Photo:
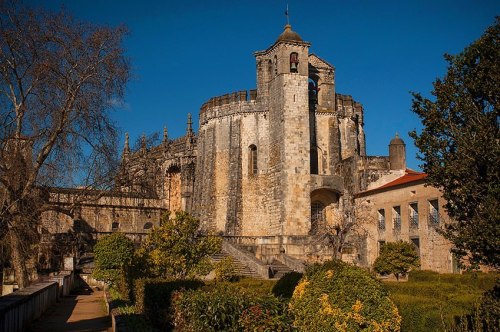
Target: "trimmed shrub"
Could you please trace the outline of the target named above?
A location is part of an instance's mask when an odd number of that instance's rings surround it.
[[[173,297],[174,321],[176,330],[181,331],[286,331],[290,330],[283,305],[275,298],[269,295],[257,297],[251,295],[247,292],[233,284],[223,283],[217,283],[215,287],[181,292],[176,292]]]
[[[277,282],[274,280],[262,280],[246,277],[241,277],[238,281],[234,283],[236,287],[242,288],[248,293],[254,296],[265,296],[271,294],[272,289]]]
[[[213,288],[209,289],[205,288],[199,290],[195,290],[182,292],[176,292],[173,297],[174,321],[175,329],[179,331],[238,331],[239,327],[238,323],[240,315],[245,308],[249,301],[248,296],[239,288],[225,283],[223,284],[218,284]]]
[[[95,268],[93,272],[93,277],[98,280],[102,280],[112,286],[120,283],[127,282],[127,272],[132,264],[135,249],[133,241],[128,238],[122,233],[115,233],[105,236],[98,241],[94,247],[94,258]],[[125,291],[124,295],[128,297],[128,285],[122,285],[124,284],[118,286]]]
[[[478,313],[474,303],[479,302],[484,291],[491,288],[495,281],[496,274],[486,273],[442,274],[429,271],[411,271],[409,281],[403,283],[385,282],[384,287],[389,291],[391,299],[395,302],[402,317],[401,330],[410,332],[415,331],[425,331],[430,332],[447,330],[452,331],[463,331],[464,326],[472,332],[472,327]],[[484,312],[492,312],[492,309],[488,309]]]
[[[400,276],[404,276],[412,269],[420,267],[419,256],[414,245],[410,243],[401,240],[397,242],[388,242],[381,247],[380,254],[374,262],[373,267],[376,272],[383,275],[386,274],[394,274],[398,281]]]
[[[281,278],[277,282],[272,289],[272,293],[277,297],[285,299],[291,299],[293,292],[303,275],[302,273],[296,272],[288,272]]]
[[[409,281],[414,282],[430,282],[434,283],[437,282],[459,284],[466,284],[485,291],[491,289],[495,286],[495,281],[499,274],[491,273],[485,273],[478,271],[467,272],[460,274],[453,274],[449,273],[445,274],[441,274],[437,272],[425,270],[414,270],[409,272]]]
[[[136,313],[145,315],[148,320],[155,326],[162,329],[167,328],[171,325],[171,297],[174,292],[183,289],[196,289],[202,287],[204,283],[198,280],[176,280],[154,279],[137,279],[135,282],[135,303]]]
[[[239,325],[243,331],[260,332],[278,332],[293,331],[292,326],[292,320],[289,316],[287,310],[287,306],[276,298],[270,295],[269,296],[257,298],[255,304],[243,310],[239,319]]]
[[[389,298],[387,293],[380,282],[363,269],[338,261],[331,261],[321,265],[314,265],[307,270],[305,275],[295,289],[290,304],[290,310],[294,317],[294,326],[300,330],[307,331],[399,331],[401,320],[397,308]]]

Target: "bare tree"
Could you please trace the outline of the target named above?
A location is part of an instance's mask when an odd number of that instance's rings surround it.
[[[80,22],[63,12],[53,13],[25,8],[7,1],[0,1],[0,232],[3,241],[9,241],[11,249],[11,260],[19,287],[25,287],[29,282],[25,263],[38,236],[37,226],[42,212],[55,207],[50,203],[47,189],[54,186],[65,187],[77,185],[87,189],[104,188],[110,183],[116,162],[117,133],[108,113],[123,95],[125,85],[129,77],[129,65],[121,45],[125,31],[123,27],[116,28],[102,27]],[[74,204],[68,206],[65,212],[72,215]]]
[[[359,251],[368,234],[366,226],[371,219],[369,208],[365,202],[360,200],[355,200],[355,198],[351,193],[346,193],[339,199],[339,208],[334,211],[332,221],[326,224],[322,236],[328,245],[332,250],[333,258],[337,259],[341,259],[343,254],[348,246],[352,247]]]

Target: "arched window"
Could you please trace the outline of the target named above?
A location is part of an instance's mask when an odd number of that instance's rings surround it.
[[[274,73],[276,77],[278,74],[278,62],[276,54],[274,57],[274,71],[276,73]]]
[[[325,205],[320,202],[316,201],[311,203],[311,225],[310,234],[317,234],[321,226],[324,225],[325,221]]]
[[[257,152],[257,147],[253,144],[249,146],[249,174],[251,175],[255,175],[258,173]]]
[[[293,51],[290,55],[290,72],[292,73],[296,73],[298,72],[298,68],[299,62],[298,53],[294,52]]]
[[[152,228],[153,226],[154,225],[150,222],[146,222],[143,227],[144,230],[147,230]]]
[[[111,230],[113,231],[117,231],[119,227],[119,222],[113,222],[112,225]]]

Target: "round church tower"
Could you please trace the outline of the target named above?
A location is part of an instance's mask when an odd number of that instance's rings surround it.
[[[396,132],[396,136],[390,141],[389,148],[389,152],[390,170],[402,170],[406,169],[406,146],[403,140],[399,137]]]

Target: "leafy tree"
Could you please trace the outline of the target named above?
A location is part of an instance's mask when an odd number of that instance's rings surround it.
[[[208,234],[200,229],[200,221],[185,212],[176,212],[176,216],[172,220],[166,213],[162,218],[161,226],[152,230],[141,246],[140,253],[147,261],[152,274],[159,277],[167,277],[184,278],[207,274],[211,271],[211,266],[209,256],[220,251],[222,240],[218,237]]]
[[[376,272],[380,274],[394,274],[399,281],[399,275],[405,275],[413,268],[417,268],[420,266],[419,257],[414,245],[410,243],[402,241],[390,242],[385,244],[381,247],[380,256],[375,261],[373,266]]]
[[[128,238],[122,233],[113,233],[102,238],[97,242],[94,248],[94,258],[95,268],[92,275],[98,280],[102,280],[109,283],[113,284],[119,281],[124,275],[132,264],[134,257],[135,248],[132,240]]]
[[[41,213],[55,208],[50,202],[50,187],[70,187],[79,186],[81,195],[75,195],[66,208],[58,210],[75,219],[78,204],[88,196],[86,190],[106,187],[111,184],[115,173],[117,133],[108,111],[120,100],[129,77],[129,65],[121,45],[125,29],[95,26],[77,21],[64,12],[53,13],[21,7],[17,1],[0,1],[0,240],[8,243],[11,249],[11,262],[14,268],[18,284],[21,288],[30,283],[26,263],[33,256],[39,236],[39,222]]]
[[[473,265],[486,264],[498,269],[500,265],[500,207],[499,203],[500,191],[499,179],[500,165],[499,105],[500,91],[500,20],[497,16],[495,24],[487,29],[483,36],[457,55],[444,55],[449,64],[446,76],[442,79],[438,78],[433,85],[434,100],[427,99],[417,93],[414,94],[412,110],[419,116],[424,126],[420,135],[415,131],[410,133],[421,153],[419,157],[424,163],[422,167],[428,175],[428,183],[441,189],[443,196],[447,201],[446,210],[453,221],[446,225],[444,234],[454,245],[454,252],[462,257],[466,256]]]

